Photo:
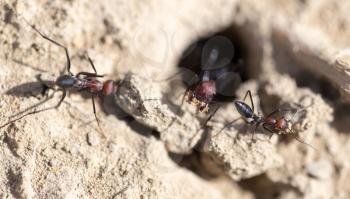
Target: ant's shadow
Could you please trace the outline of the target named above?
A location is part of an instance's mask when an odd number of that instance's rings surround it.
[[[13,87],[6,91],[5,94],[14,96],[19,97],[37,97],[40,95],[44,96],[47,88],[46,88],[45,84],[44,86],[41,82],[27,82]],[[45,83],[49,84],[53,84],[53,81],[45,81]]]

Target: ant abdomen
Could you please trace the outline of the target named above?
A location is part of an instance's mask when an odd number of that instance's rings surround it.
[[[246,118],[252,118],[254,115],[254,113],[251,107],[245,103],[241,101],[235,101],[234,104],[236,108],[236,109],[239,113],[242,116]]]

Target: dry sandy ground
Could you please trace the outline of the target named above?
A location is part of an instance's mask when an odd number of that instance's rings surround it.
[[[86,58],[87,52],[93,60],[99,74],[107,74],[104,79],[123,80],[116,95],[97,100],[97,114],[100,121],[100,129],[96,123],[92,110],[90,96],[79,93],[69,94],[59,109],[32,115],[6,126],[0,130],[0,198],[174,198],[216,198],[350,198],[350,100],[350,21],[349,17],[350,2],[327,0],[254,1],[216,0],[167,1],[155,0],[144,1],[136,0],[69,0],[65,1],[33,0],[26,1],[0,0],[0,67],[0,109],[1,123],[6,123],[12,115],[46,99],[41,93],[43,88],[36,78],[40,73],[42,79],[53,81],[65,68],[66,61],[64,51],[41,37],[28,24],[33,24],[46,35],[67,46],[72,60],[72,72],[93,71]],[[197,112],[194,106],[185,103],[180,114],[176,112],[185,88],[181,82],[181,75],[170,81],[161,81],[178,71],[179,59],[186,48],[199,38],[213,35],[223,30],[238,43],[234,43],[235,52],[240,52],[245,79],[236,91],[236,96],[241,99],[247,90],[252,91],[256,109],[262,114],[267,114],[281,105],[288,105],[301,110],[294,121],[293,130],[297,132],[302,140],[312,145],[316,150],[288,136],[275,136],[271,138],[260,129],[252,140],[252,129],[240,122],[228,128],[218,135],[214,136],[224,125],[238,116],[232,103],[228,103],[220,109],[205,129],[200,127],[206,115]],[[37,108],[54,106],[61,97],[58,91],[52,99]]]

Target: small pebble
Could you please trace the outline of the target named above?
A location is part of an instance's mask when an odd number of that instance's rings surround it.
[[[87,134],[87,141],[90,146],[97,146],[100,142],[100,138],[96,133],[90,132]]]
[[[332,176],[333,172],[333,166],[331,162],[327,160],[323,159],[324,160],[319,160],[315,162],[309,163],[306,167],[306,171],[308,174],[309,175],[315,178],[323,180],[328,179]]]

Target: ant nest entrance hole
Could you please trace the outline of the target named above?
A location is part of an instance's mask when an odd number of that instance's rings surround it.
[[[226,102],[236,100],[235,92],[241,83],[249,79],[258,77],[261,71],[260,65],[262,54],[262,49],[259,47],[254,45],[255,38],[246,26],[231,24],[230,26],[213,33],[198,38],[188,45],[181,55],[177,65],[181,74],[182,85],[187,88],[197,82],[206,79],[205,75],[203,75],[204,71],[209,71],[207,76],[216,83],[216,94],[213,100]]]
[[[187,48],[183,52],[178,63],[178,67],[181,69],[187,69],[193,72],[198,75],[204,70],[208,69],[208,70],[220,68],[225,67],[230,67],[241,74],[242,79],[247,79],[247,75],[248,71],[243,67],[246,63],[247,48],[240,32],[238,27],[230,26],[230,27],[211,34],[202,37],[189,44]],[[211,58],[210,55],[212,50],[217,49],[218,53],[217,57]],[[182,76],[185,77],[186,73]]]

